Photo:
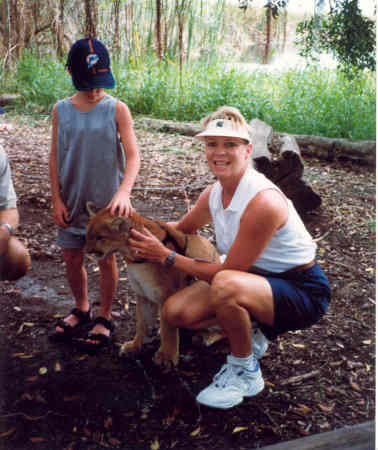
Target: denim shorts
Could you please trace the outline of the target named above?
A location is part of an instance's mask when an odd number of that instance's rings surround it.
[[[57,241],[56,239],[57,245],[64,249],[74,248],[75,249],[82,249],[85,245],[86,241],[85,234],[79,234],[73,233],[68,231],[63,228],[58,228]]]
[[[263,324],[260,325],[262,331],[268,339],[273,340],[279,335],[289,331],[308,328],[317,322],[322,318],[326,311],[331,298],[331,292],[328,280],[319,265],[316,264],[310,268],[301,271],[279,274],[271,274],[264,276],[270,284],[273,292],[274,306],[274,323],[273,327]]]

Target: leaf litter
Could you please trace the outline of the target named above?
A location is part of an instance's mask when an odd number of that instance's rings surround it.
[[[119,258],[120,281],[114,304],[114,320],[117,326],[114,347],[96,356],[83,355],[68,345],[53,345],[46,339],[58,316],[62,317],[73,307],[59,249],[55,243],[56,230],[51,217],[48,173],[49,127],[47,120],[32,121],[26,116],[9,120],[0,132],[0,139],[10,158],[21,218],[18,236],[29,248],[33,261],[32,269],[25,279],[27,283],[40,286],[29,295],[24,282],[11,283],[5,282],[0,285],[1,314],[0,319],[0,447],[22,449],[37,448],[88,449],[112,448],[133,449],[157,448],[196,449],[232,449],[255,448],[373,420],[375,407],[375,173],[367,167],[345,162],[327,162],[305,157],[305,180],[323,198],[321,207],[305,216],[304,221],[318,245],[318,260],[328,275],[332,287],[333,299],[326,316],[310,329],[286,334],[270,345],[261,364],[267,387],[261,394],[228,411],[201,409],[195,402],[195,394],[208,384],[223,362],[228,348],[224,341],[207,347],[192,343],[190,334],[183,332],[180,366],[172,373],[165,373],[151,362],[159,343],[157,338],[136,358],[121,359],[118,355],[119,344],[132,337],[135,329],[135,296],[128,286],[126,268]],[[199,145],[189,137],[170,135],[137,129],[137,138],[141,148],[142,166],[132,197],[134,207],[141,213],[156,219],[176,220],[192,205],[203,188],[213,180]],[[94,261],[88,261],[88,281],[92,304],[98,309],[98,272]],[[203,233],[212,238],[212,228],[207,226]]]

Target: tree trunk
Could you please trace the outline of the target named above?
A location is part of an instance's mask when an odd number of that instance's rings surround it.
[[[184,49],[183,42],[183,34],[185,15],[185,1],[187,0],[176,0],[176,12],[178,23],[178,37],[179,59],[179,65],[180,75],[182,74],[183,62],[183,57],[184,57],[183,53]]]
[[[125,5],[125,35],[126,41],[128,48],[130,52],[133,47],[133,26],[134,10],[134,6],[133,2],[126,2]]]
[[[281,48],[281,52],[284,53],[286,48],[287,38],[287,26],[288,12],[286,8],[283,14],[283,36]]]
[[[97,25],[96,14],[97,9],[96,0],[85,0],[85,37],[90,38],[96,38],[97,36],[97,31],[96,29]]]
[[[8,18],[9,32],[8,55],[8,61],[11,67],[13,67],[13,56],[19,58],[22,52],[24,44],[22,24],[23,16],[23,4],[22,0],[8,0]]]
[[[156,0],[156,39],[157,55],[160,60],[162,59],[162,49],[161,28],[161,0]]]
[[[32,4],[30,0],[29,0],[25,2],[24,27],[24,45],[25,49],[30,47],[30,43],[34,35],[35,25],[33,18],[33,8]]]
[[[120,55],[120,0],[114,0],[114,25],[113,46],[113,51],[119,61]]]
[[[58,58],[63,58],[65,54],[64,41],[64,20],[65,0],[60,0],[59,11],[59,17],[57,23],[57,34],[56,32],[57,40],[57,54]]]
[[[4,56],[3,66],[4,65],[8,64],[7,59],[9,55],[9,50],[11,45],[10,40],[10,23],[9,19],[10,3],[9,5],[10,0],[6,0],[1,2],[0,3],[0,32],[2,36],[3,49],[2,50],[1,56]]]
[[[266,6],[266,38],[264,52],[262,64],[268,64],[268,60],[270,51],[271,31],[271,19],[272,15],[270,3],[270,0]]]

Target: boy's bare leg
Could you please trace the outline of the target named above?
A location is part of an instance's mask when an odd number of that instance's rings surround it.
[[[80,310],[85,312],[89,310],[88,289],[87,273],[84,264],[84,251],[81,249],[63,249],[63,256],[66,267],[66,276],[75,300],[75,306]],[[64,320],[68,325],[73,326],[77,325],[79,322],[79,318],[71,314],[64,319]],[[63,328],[57,327],[55,330],[63,332]]]
[[[100,297],[101,301],[100,308],[98,315],[99,317],[103,317],[109,321],[111,318],[111,314],[112,306],[118,283],[118,269],[115,255],[114,254],[104,259],[99,261],[100,273]],[[110,331],[101,324],[96,324],[90,333],[97,334],[103,334],[109,337]]]

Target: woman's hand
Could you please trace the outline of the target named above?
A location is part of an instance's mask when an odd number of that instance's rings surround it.
[[[128,241],[128,243],[134,255],[139,258],[144,258],[156,262],[164,263],[171,250],[164,246],[161,241],[158,240],[147,228],[143,227],[142,232],[140,232],[134,229],[131,230],[131,236]]]

